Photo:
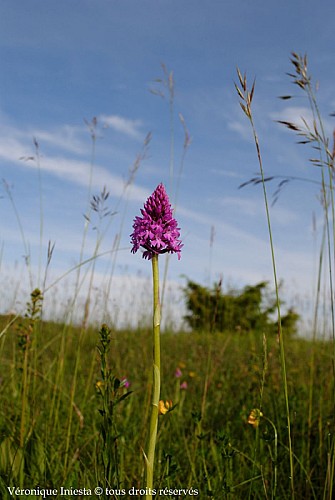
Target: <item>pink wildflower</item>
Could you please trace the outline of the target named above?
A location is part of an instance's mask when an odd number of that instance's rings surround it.
[[[177,253],[179,260],[181,252],[182,244],[180,238],[180,230],[177,226],[177,222],[173,215],[168,196],[162,183],[157,186],[153,194],[149,197],[141,210],[142,217],[138,216],[134,219],[133,227],[134,231],[131,235],[132,253],[136,253],[139,248],[143,247],[145,251],[142,256],[150,260],[155,254],[172,253]]]

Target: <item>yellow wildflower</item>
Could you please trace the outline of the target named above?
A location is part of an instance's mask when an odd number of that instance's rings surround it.
[[[161,400],[160,399],[158,408],[160,416],[165,414],[171,410],[173,405],[171,400],[167,400],[165,401]]]
[[[256,409],[252,409],[249,415],[247,422],[251,425],[256,428],[259,426],[260,420],[263,415],[263,414],[261,411],[261,410],[254,408]]]

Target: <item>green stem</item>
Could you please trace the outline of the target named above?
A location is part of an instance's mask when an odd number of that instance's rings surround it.
[[[160,394],[160,318],[161,314],[160,309],[159,286],[159,278],[158,255],[154,255],[152,259],[153,285],[153,384],[152,391],[151,412],[149,434],[148,452],[146,459],[147,472],[146,477],[146,485],[147,489],[146,498],[149,499],[152,497],[154,466],[155,451],[158,425],[158,410]]]
[[[278,454],[278,436],[276,427],[274,423],[268,418],[264,416],[263,417],[272,427],[274,431],[274,460],[273,458],[274,466],[274,475],[272,489],[272,499],[276,498],[277,488],[277,484],[278,476],[277,472]]]
[[[22,403],[21,412],[20,435],[20,448],[23,449],[25,443],[26,433],[26,422],[27,410],[28,388],[28,364],[29,346],[27,345],[24,352],[23,368],[22,375]]]
[[[274,246],[272,235],[272,230],[265,180],[263,165],[258,138],[250,110],[249,118],[251,125],[258,158],[262,183],[268,229],[270,244],[271,256],[275,288],[276,298],[276,304],[278,319],[278,334],[280,350],[280,354],[281,368],[283,381],[287,423],[288,442],[290,465],[290,474],[291,498],[294,499],[294,475],[293,450],[291,432],[290,412],[286,365],[286,360],[284,342],[281,319],[281,313],[279,293]]]

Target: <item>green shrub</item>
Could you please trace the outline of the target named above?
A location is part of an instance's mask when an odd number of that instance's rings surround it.
[[[252,286],[246,286],[240,291],[229,291],[223,294],[221,282],[215,283],[212,288],[205,287],[189,279],[184,289],[186,301],[187,313],[184,318],[191,330],[198,330],[223,331],[238,331],[245,332],[257,330],[277,332],[277,321],[272,320],[276,309],[276,302],[269,292],[267,282],[261,282]],[[299,315],[291,308],[282,319],[282,324],[286,334],[296,334]]]

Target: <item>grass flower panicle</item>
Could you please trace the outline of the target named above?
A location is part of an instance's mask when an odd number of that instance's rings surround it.
[[[157,186],[157,187],[151,196],[149,197],[141,210],[142,217],[138,216],[134,219],[133,227],[134,231],[131,235],[131,241],[133,246],[131,251],[134,253],[142,246],[145,250],[142,256],[150,260],[155,255],[166,253],[177,253],[179,260],[182,246],[180,238],[180,230],[177,226],[177,222],[173,215],[168,196],[162,183]]]

